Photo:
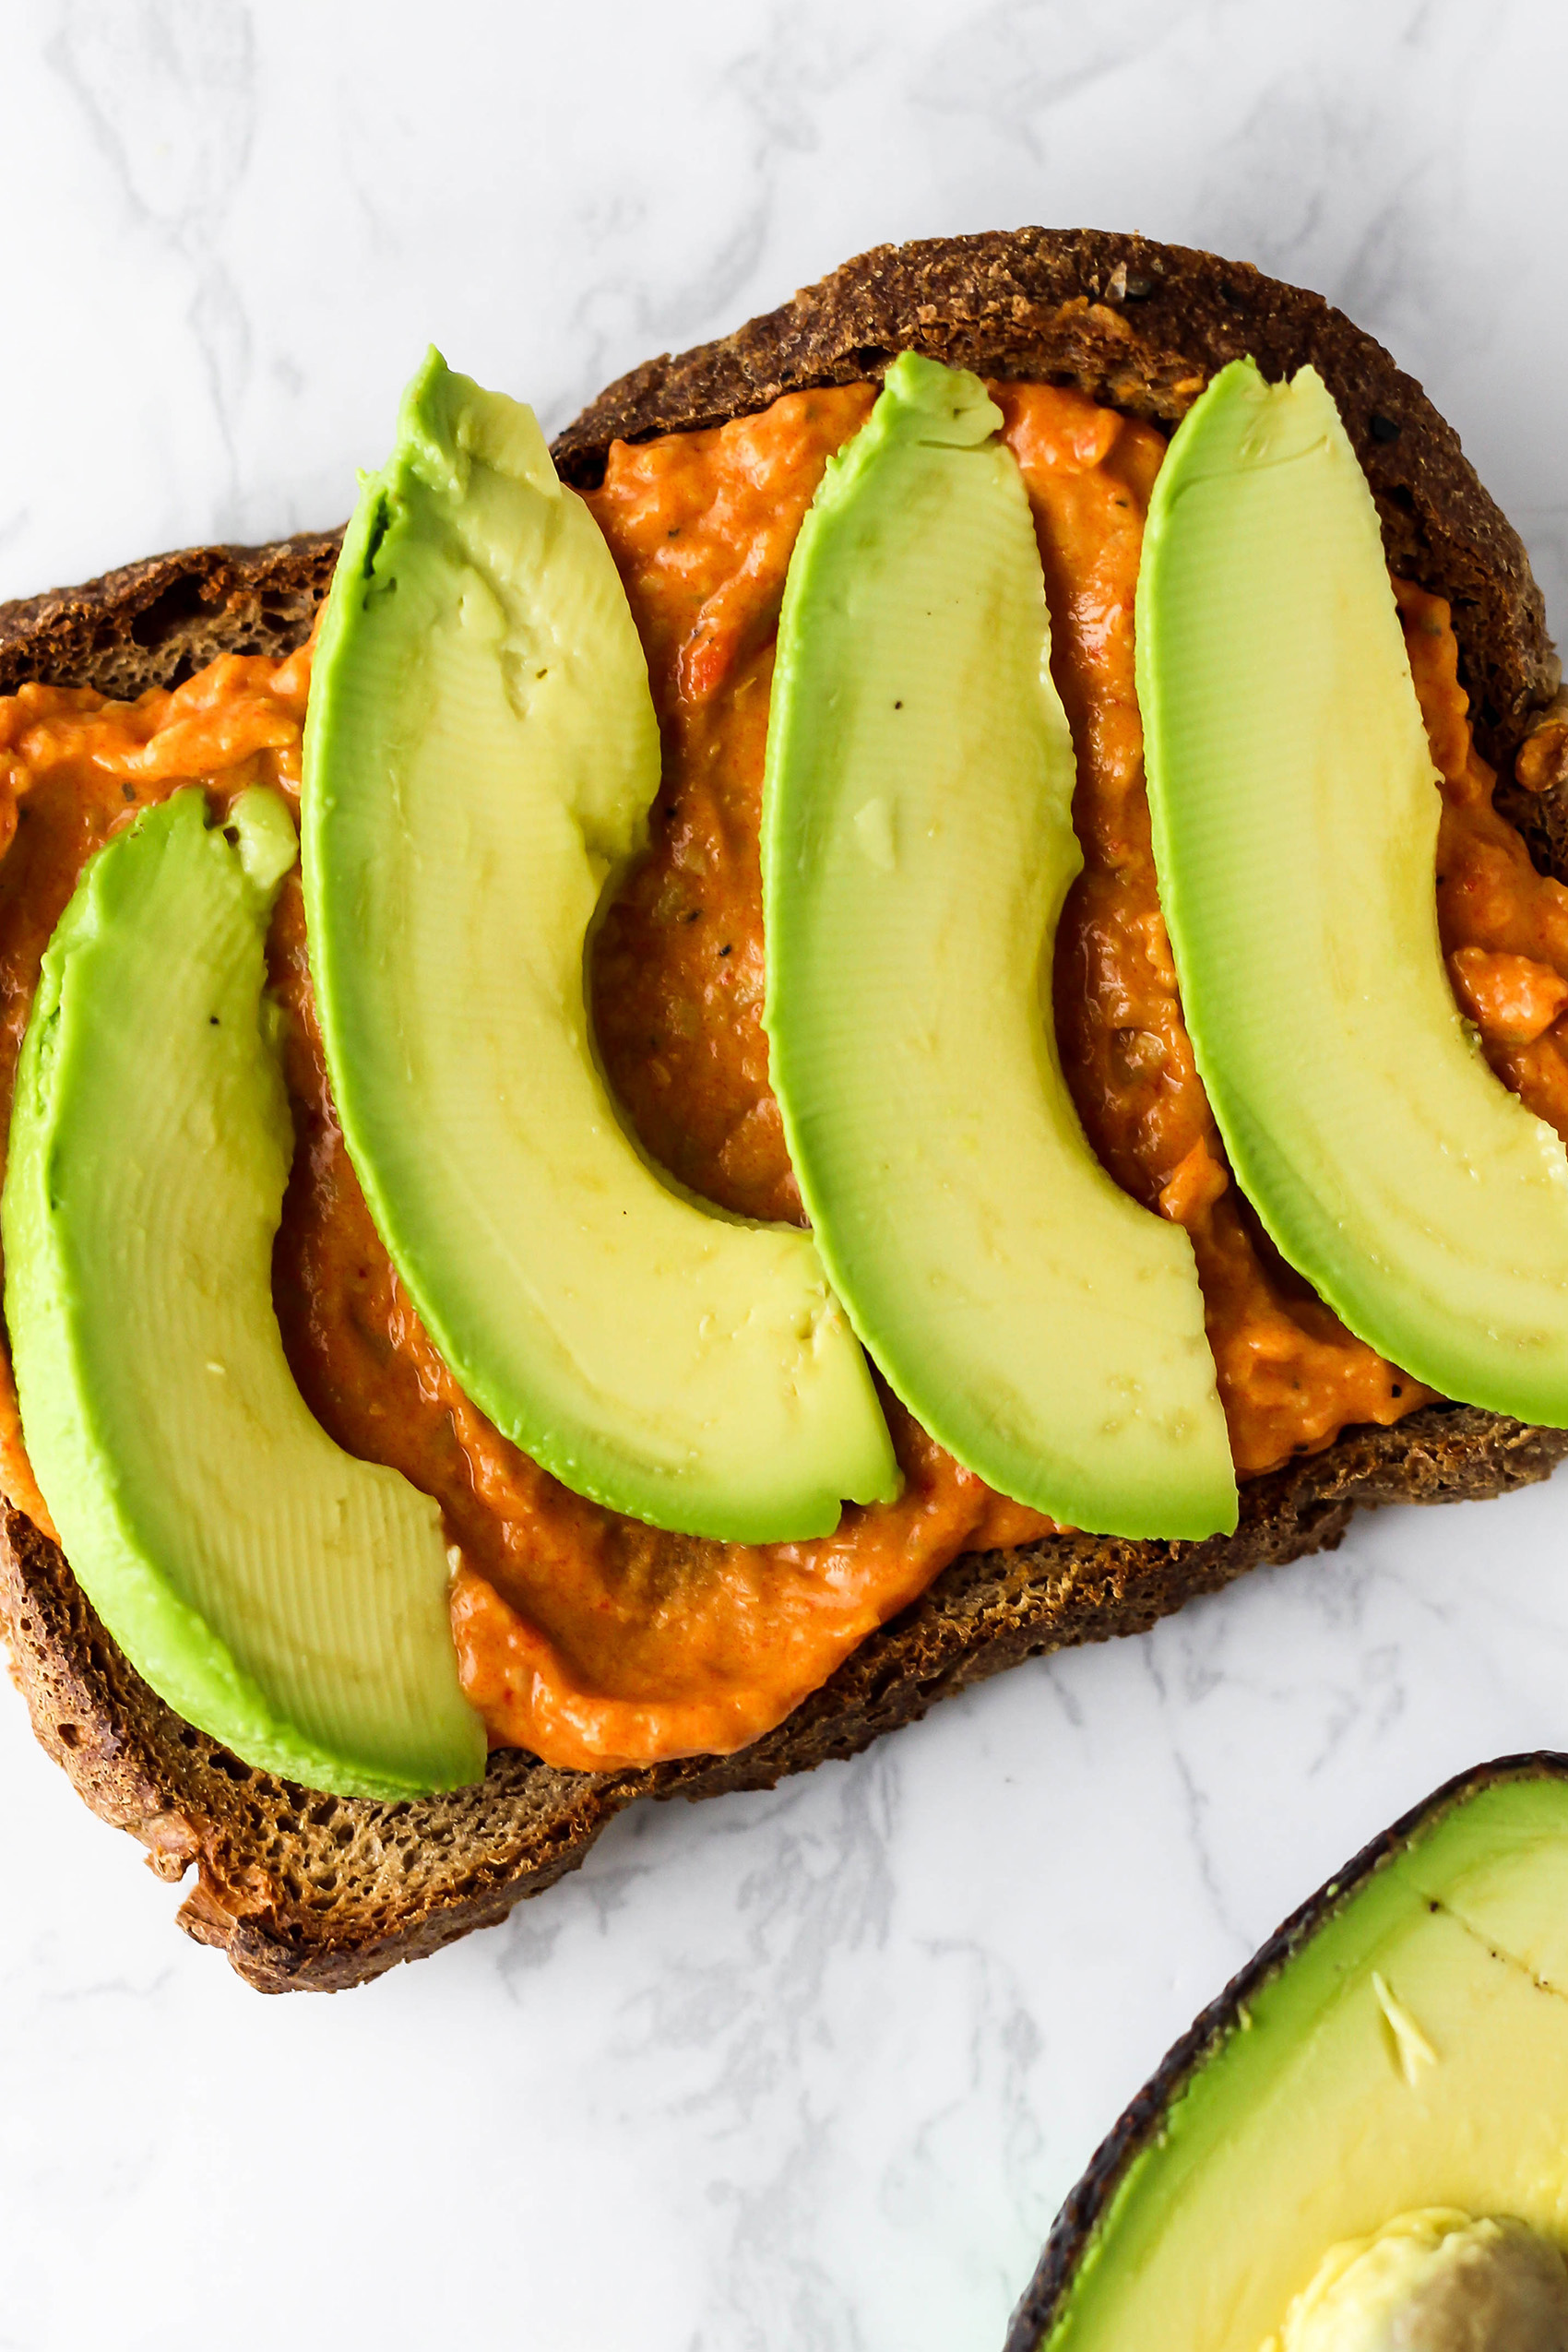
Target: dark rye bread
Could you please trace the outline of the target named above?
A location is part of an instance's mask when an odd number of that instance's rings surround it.
[[[737,1755],[603,1775],[562,1774],[515,1752],[496,1754],[480,1788],[390,1806],[313,1795],[244,1764],[156,1699],[106,1635],[58,1550],[18,1513],[5,1513],[0,1570],[14,1669],[40,1739],[95,1811],[144,1841],[153,1868],[172,1880],[197,1873],[178,1918],[261,1990],[342,1989],[491,1922],[576,1865],[613,1814],[642,1795],[710,1797],[851,1754],[944,1696],[1030,1655],[1135,1631],[1249,1569],[1338,1543],[1354,1506],[1490,1496],[1546,1476],[1568,1448],[1568,1436],[1457,1406],[1430,1406],[1390,1430],[1351,1430],[1326,1451],[1243,1487],[1239,1533],[1201,1543],[1140,1543],[1075,1535],[956,1561],[775,1732]],[[781,390],[876,374],[897,349],[914,346],[980,369],[1075,384],[1115,407],[1169,427],[1218,364],[1250,349],[1272,374],[1313,358],[1337,396],[1374,484],[1395,567],[1450,595],[1489,752],[1508,764],[1558,675],[1525,552],[1461,457],[1455,437],[1380,348],[1324,303],[1235,265],[1133,238],[1031,231],[873,252],[726,341],[640,369],[597,401],[555,444],[564,473],[595,480],[611,439],[719,422],[765,405]],[[206,549],[135,565],[101,581],[0,610],[0,692],[34,679],[125,692],[178,680],[222,651],[290,649],[301,640],[329,578],[338,540],[325,535],[257,550]],[[1561,862],[1555,793],[1522,796],[1538,861]]]
[[[330,582],[341,537],[341,531],[302,536],[261,548],[206,547],[137,562],[77,588],[65,588],[0,606],[0,695],[9,695],[30,681],[92,687],[108,695],[128,699],[152,686],[172,686],[220,655],[287,654],[305,640]]]

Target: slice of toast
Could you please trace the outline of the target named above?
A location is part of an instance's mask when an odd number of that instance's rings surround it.
[[[957,1690],[1030,1655],[1135,1631],[1252,1567],[1336,1545],[1356,1505],[1491,1496],[1546,1476],[1568,1449],[1568,1436],[1467,1408],[1435,1404],[1388,1429],[1352,1429],[1325,1451],[1243,1486],[1238,1533],[1196,1543],[1136,1543],[1075,1534],[956,1561],[773,1733],[738,1754],[600,1775],[565,1774],[517,1751],[495,1753],[481,1787],[389,1806],[315,1795],[245,1764],[175,1716],[141,1681],[103,1630],[58,1549],[17,1511],[5,1512],[0,1578],[14,1671],[39,1737],[96,1812],[142,1839],[161,1876],[197,1875],[178,1918],[261,1990],[343,1989],[491,1922],[578,1863],[609,1819],[639,1796],[707,1797],[847,1756]],[[1450,599],[1480,749],[1504,777],[1560,678],[1524,549],[1464,459],[1455,435],[1381,348],[1321,300],[1213,256],[1110,233],[1028,231],[874,250],[721,342],[647,364],[608,389],[555,443],[562,474],[581,485],[598,481],[611,440],[707,425],[765,407],[781,392],[876,375],[900,348],[979,370],[1066,384],[1169,430],[1218,367],[1249,350],[1272,378],[1312,361],[1334,391],[1377,499],[1391,567]],[[119,696],[175,682],[222,652],[286,652],[303,640],[329,580],[339,540],[326,534],[259,549],[208,548],[140,563],[83,587],[0,608],[0,693],[30,680],[94,686]],[[1502,786],[1498,795],[1542,866],[1568,876],[1568,813],[1560,795]]]

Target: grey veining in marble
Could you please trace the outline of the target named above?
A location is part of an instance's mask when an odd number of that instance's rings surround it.
[[[859,1760],[767,1795],[627,1817],[575,1879],[500,1929],[354,1997],[263,2002],[172,1929],[172,1893],[78,1806],[9,1703],[0,1705],[7,1852],[0,1909],[0,2347],[138,2351],[477,2341],[552,2352],[924,2352],[995,2346],[1059,2197],[1168,2043],[1268,1930],[1363,1840],[1445,1775],[1489,1753],[1568,1740],[1568,1490],[1362,1524],[1336,1556],[1256,1577],[1135,1642],[1023,1668]],[[1038,220],[1132,227],[1253,258],[1340,301],[1425,381],[1529,542],[1559,624],[1568,618],[1568,493],[1560,417],[1568,325],[1558,285],[1568,169],[1555,115],[1568,62],[1568,16],[1548,0],[1324,0],[1311,11],[1261,1],[695,0],[670,10],[334,0],[0,0],[0,212],[7,230],[0,424],[0,595],[22,594],[172,543],[267,536],[342,517],[357,466],[383,454],[397,391],[427,339],[556,422],[647,351],[722,330],[876,239]]]

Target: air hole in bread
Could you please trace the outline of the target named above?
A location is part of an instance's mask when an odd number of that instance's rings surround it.
[[[155,648],[174,635],[184,624],[198,619],[211,617],[209,602],[203,592],[205,583],[200,573],[187,573],[175,579],[132,619],[129,634],[136,644],[145,648]]]

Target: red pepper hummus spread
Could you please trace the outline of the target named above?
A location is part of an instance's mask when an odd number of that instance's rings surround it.
[[[895,1504],[849,1508],[831,1538],[762,1548],[679,1538],[575,1497],[509,1444],[457,1389],[423,1333],[370,1222],[334,1116],[312,1004],[297,875],[280,896],[270,936],[271,981],[287,1015],[286,1065],[298,1145],[274,1258],[274,1297],[290,1360],[312,1410],[350,1451],[396,1467],[439,1501],[461,1556],[451,1607],[464,1683],[497,1745],[522,1745],[560,1766],[596,1769],[738,1748],[769,1729],[959,1552],[1024,1542],[1051,1524],[986,1489],[887,1399],[906,1489]],[[774,638],[790,548],[827,460],[870,412],[871,386],[785,396],[757,418],[612,451],[603,485],[588,498],[620,568],[647,652],[665,756],[648,855],[624,881],[596,938],[591,981],[597,1035],[608,1075],[647,1149],[685,1184],[728,1209],[761,1218],[801,1218],[761,1031],[764,966],[758,824]],[[1144,516],[1164,445],[1158,434],[1063,389],[1010,383],[992,387],[1032,501],[1052,619],[1053,666],[1078,751],[1076,823],[1086,860],[1060,927],[1053,991],[1063,1062],[1090,1142],[1121,1184],[1192,1234],[1236,1463],[1244,1477],[1328,1443],[1348,1423],[1396,1420],[1429,1394],[1352,1336],[1276,1255],[1231,1181],[1187,1039],[1155,884],[1133,665],[1133,610]],[[89,854],[144,807],[196,779],[220,805],[258,780],[297,798],[309,648],[284,661],[225,658],[178,688],[115,705],[89,691],[29,686],[0,703],[0,1123],[7,1120],[16,1063],[43,949]],[[1492,776],[1474,753],[1446,606],[1396,582],[1419,696],[1443,786],[1436,905],[1455,988],[1501,1077],[1568,1138],[1568,890],[1536,873],[1519,834],[1492,809]],[[0,1488],[47,1531],[51,1523],[25,1456],[8,1369],[0,1376]]]

